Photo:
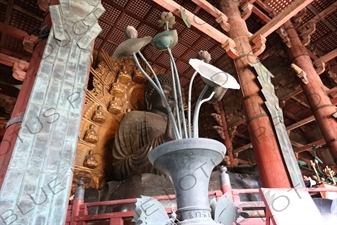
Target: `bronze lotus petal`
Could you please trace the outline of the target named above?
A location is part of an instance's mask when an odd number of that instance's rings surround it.
[[[131,56],[132,54],[137,52],[149,43],[150,43],[152,38],[149,36],[141,38],[132,38],[128,39],[120,44],[116,49],[112,56],[110,57],[113,59],[120,59],[127,56]]]
[[[173,48],[178,42],[178,35],[176,30],[167,30],[158,34],[153,38],[151,42],[154,47],[158,50],[167,50],[167,48]]]

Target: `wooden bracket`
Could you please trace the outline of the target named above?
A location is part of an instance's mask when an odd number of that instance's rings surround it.
[[[325,70],[325,63],[322,61],[317,61],[313,62],[313,65],[318,75],[322,74]]]
[[[253,53],[255,56],[259,56],[266,48],[266,45],[265,44],[267,39],[261,35],[259,36],[255,39],[253,41]]]
[[[307,23],[302,27],[298,30],[299,35],[302,43],[305,47],[306,46],[310,43],[311,35],[315,32],[316,28],[316,23],[314,22],[311,22]]]
[[[222,43],[222,47],[226,52],[230,58],[235,59],[238,57],[238,52],[237,52],[235,43],[232,39],[228,39],[223,45]]]
[[[290,41],[289,37],[283,26],[281,26],[276,32],[278,33],[282,40],[286,45],[289,49],[290,47],[291,49],[292,45]]]
[[[297,75],[301,80],[304,84],[308,84],[309,82],[307,78],[307,74],[302,69],[295,64],[293,62],[291,65],[291,68],[295,71]]]
[[[30,53],[33,53],[34,47],[39,38],[38,37],[34,35],[29,35],[31,36],[25,36],[23,39],[23,46],[24,50]]]
[[[254,4],[252,4],[247,1],[243,2],[240,6],[241,10],[242,10],[241,14],[241,18],[245,20],[248,19],[252,12],[254,6],[252,5]]]
[[[215,19],[217,23],[219,23],[222,29],[228,32],[230,30],[230,26],[228,22],[227,21],[227,17],[225,17],[225,16],[221,14],[218,18]]]
[[[329,77],[337,84],[337,74],[330,70],[328,72]]]
[[[298,27],[303,21],[303,19],[307,12],[307,8],[304,8],[304,9],[298,12],[291,20],[293,23],[294,27]]]

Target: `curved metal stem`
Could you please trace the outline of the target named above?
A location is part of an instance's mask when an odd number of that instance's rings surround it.
[[[144,70],[141,66],[139,62],[137,56],[136,58],[136,53],[133,53],[133,57],[136,64],[142,73],[153,86],[162,98],[164,101],[165,106],[167,110],[174,133],[176,139],[181,139],[181,136],[179,132],[178,133],[177,125],[174,119],[174,117],[172,111],[164,94],[160,85],[160,89],[156,84],[151,78]]]
[[[188,100],[188,132],[189,138],[192,138],[192,132],[191,115],[191,101],[192,89],[192,85],[197,74],[197,72],[194,72],[194,73],[191,78],[189,85]]]
[[[168,48],[168,52],[170,57],[170,61],[173,63],[174,69],[174,73],[176,77],[177,85],[176,84],[178,91],[178,100],[180,105],[181,115],[183,123],[183,128],[185,136],[186,137],[188,137],[187,131],[186,120],[184,112],[184,104],[182,99],[182,95],[181,86],[178,73],[177,67],[174,60],[172,53],[170,48]],[[178,114],[177,116],[179,116]]]
[[[198,125],[198,120],[200,108],[203,103],[208,101],[214,96],[215,92],[214,90],[209,97],[205,99],[201,100],[208,89],[209,87],[210,86],[206,85],[199,96],[199,97],[196,104],[193,119],[193,136],[194,138],[198,138],[199,134]]]
[[[181,125],[179,109],[177,94],[176,88],[176,84],[175,79],[176,81],[174,74],[174,66],[172,61],[170,60],[171,71],[172,75],[172,82],[174,97],[174,102],[175,104],[174,109],[176,113],[177,122],[178,128],[179,133],[180,131],[180,135],[182,134],[181,129]]]
[[[145,63],[149,68],[152,73],[153,73],[154,77],[155,80],[158,86],[163,93],[163,91],[161,85],[159,81],[155,72],[151,66],[141,52],[140,51],[136,53],[138,53],[138,54]]]

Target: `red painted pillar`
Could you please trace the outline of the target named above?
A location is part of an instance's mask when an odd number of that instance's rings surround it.
[[[227,16],[230,27],[229,35],[235,42],[239,57],[235,59],[235,63],[242,92],[244,101],[243,106],[246,115],[248,128],[261,178],[264,187],[277,188],[284,188],[291,187],[290,181],[282,159],[280,150],[273,126],[262,97],[260,89],[258,85],[256,76],[249,65],[249,62],[256,62],[257,58],[252,53],[252,48],[249,42],[248,30],[245,22],[241,17],[237,0],[222,0],[219,5],[220,10],[224,12]]]
[[[301,86],[311,108],[313,114],[319,126],[327,145],[329,148],[334,159],[335,163],[337,163],[337,123],[336,119],[332,117],[332,114],[336,112],[336,107],[332,103],[330,99],[327,95],[325,91],[324,86],[319,76],[316,72],[311,61],[310,57],[307,53],[306,49],[301,42],[295,29],[290,21],[287,21],[284,25],[291,42],[292,46],[289,50],[293,63],[299,67],[306,73],[308,82],[307,84],[301,82]]]
[[[227,121],[225,117],[225,114],[222,101],[220,101],[218,102],[219,106],[220,114],[223,125],[224,132],[225,138],[225,140],[224,140],[227,151],[227,154],[230,160],[230,165],[228,166],[237,166],[236,160],[234,159],[233,152],[232,142],[230,137],[228,131]]]
[[[24,116],[25,111],[27,104],[35,79],[46,43],[46,40],[40,40],[36,45],[30,61],[29,67],[26,73],[25,79],[24,79],[21,90],[18,97],[10,119],[18,118],[17,122],[10,125],[6,125],[8,126],[3,137],[0,148],[0,188],[4,178],[9,164],[13,149],[16,141],[22,141],[18,135],[19,131],[21,127],[21,123],[19,118]]]

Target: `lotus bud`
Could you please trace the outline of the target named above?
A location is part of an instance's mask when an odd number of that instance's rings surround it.
[[[132,26],[127,26],[125,30],[125,34],[128,39],[133,38],[137,38],[138,36],[138,31]]]
[[[207,63],[209,63],[211,60],[211,56],[209,52],[208,51],[204,51],[202,50],[198,52],[197,57],[199,59]]]

